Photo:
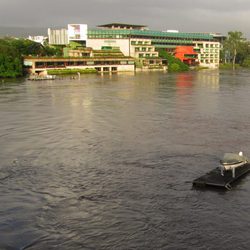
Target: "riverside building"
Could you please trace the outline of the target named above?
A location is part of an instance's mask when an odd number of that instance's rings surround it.
[[[50,45],[61,45],[63,48],[63,57],[25,57],[24,63],[30,74],[47,74],[48,70],[79,69],[94,69],[98,72],[114,72],[135,71],[135,61],[131,56],[127,56],[122,53],[119,48],[94,49],[86,46],[88,29],[86,24],[68,24],[67,29],[48,29],[48,39]]]
[[[149,69],[161,69],[165,68],[166,62],[159,57],[158,50],[163,49],[174,55],[185,63],[192,65],[199,65],[203,67],[214,68],[219,68],[221,42],[224,37],[222,35],[215,33],[184,33],[177,30],[157,31],[149,30],[147,26],[142,25],[119,23],[111,23],[109,24],[100,25],[96,28],[89,30],[86,24],[69,24],[67,29],[56,30],[48,29],[49,44],[54,45],[64,45],[71,48],[74,43],[80,46],[73,45],[74,49],[78,50],[74,54],[81,53],[78,46],[85,47],[100,51],[103,50],[119,50],[127,57],[133,57],[137,66]],[[75,51],[71,51],[72,56]]]
[[[26,68],[30,74],[41,74],[46,75],[49,70],[53,70],[84,69],[93,69],[101,73],[124,72],[128,72],[135,71],[135,60],[131,57],[124,56],[120,50],[94,50],[90,48],[84,48],[78,47],[78,49],[73,49],[65,47],[64,50],[64,56],[60,57],[24,57],[24,64]]]
[[[152,52],[158,49],[163,49],[175,55],[176,48],[182,46],[194,48],[195,54],[197,53],[197,63],[201,66],[212,68],[217,68],[219,65],[220,43],[218,39],[219,35],[216,36],[210,33],[183,33],[175,30],[163,31],[154,31],[150,30],[144,25],[135,25],[115,23],[109,23],[111,24],[100,25],[95,29],[88,29],[88,35],[87,46],[100,49],[102,47],[119,47],[124,54],[128,56],[132,56],[136,58],[148,58],[158,56]],[[183,62],[190,58],[190,55],[184,53]],[[145,44],[152,46],[150,47],[146,48]]]

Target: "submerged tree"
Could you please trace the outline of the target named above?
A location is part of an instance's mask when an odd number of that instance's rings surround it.
[[[224,48],[225,52],[229,53],[230,57],[231,60],[233,65],[233,69],[235,69],[235,66],[237,55],[246,49],[246,40],[243,36],[243,33],[239,31],[230,31],[229,33],[228,31],[228,36],[224,43]]]

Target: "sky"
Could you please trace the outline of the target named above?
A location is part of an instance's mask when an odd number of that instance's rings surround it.
[[[241,31],[246,38],[250,38],[250,0],[58,0],[0,0],[0,26],[11,27],[41,27],[45,28],[52,27],[65,27],[69,23],[77,23],[88,24],[89,28],[93,28],[100,24],[104,24],[113,22],[117,22],[148,25],[149,29],[156,30],[164,30],[173,29],[182,32],[218,32],[226,35],[228,31]]]

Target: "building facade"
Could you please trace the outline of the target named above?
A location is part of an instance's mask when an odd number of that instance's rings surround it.
[[[207,33],[183,33],[176,31],[153,31],[146,28],[146,26],[119,24],[112,24],[100,25],[98,29],[89,29],[88,32],[87,46],[95,48],[100,48],[103,46],[115,46],[120,47],[121,50],[125,55],[147,57],[151,53],[135,53],[133,49],[134,43],[136,40],[143,45],[143,41],[145,41],[151,45],[151,50],[164,49],[173,54],[178,46],[188,46],[195,49],[195,51],[198,55],[198,63],[202,66],[212,68],[217,68],[219,65],[219,59],[221,43],[213,34]],[[150,52],[144,49],[140,48],[141,52]]]
[[[54,29],[48,28],[48,41],[50,45],[65,45],[69,44],[68,34],[68,30],[66,29]]]
[[[87,24],[68,24],[67,29],[53,29],[49,28],[48,31],[48,40],[50,45],[68,45],[71,41],[75,41],[82,44],[84,46],[86,46],[87,35],[87,31],[88,29]]]
[[[43,58],[27,57],[24,59],[24,63],[28,69],[30,74],[47,74],[47,71],[51,69],[55,70],[56,69],[95,69],[99,72],[130,72],[135,70],[134,60],[130,58],[109,58],[104,59],[98,58],[73,58],[69,59],[63,58]]]
[[[200,66],[206,67],[209,66],[213,68],[217,68],[219,67],[220,57],[220,53],[221,45],[219,42],[215,41],[203,41],[201,42],[196,42],[194,45],[194,49],[198,54],[198,59]]]
[[[183,33],[176,30],[158,31],[149,30],[147,26],[143,25],[116,23],[109,23],[111,24],[100,25],[95,29],[88,29],[87,24],[69,24],[67,29],[56,30],[48,29],[49,44],[54,45],[65,45],[67,46],[76,41],[80,46],[93,48],[93,50],[112,49],[118,49],[126,56],[131,56],[140,64],[149,66],[151,65],[161,67],[162,63],[160,60],[157,50],[163,49],[174,55],[180,46],[184,47],[188,50],[194,50],[193,55],[197,54],[196,62],[201,66],[212,68],[219,68],[221,43],[223,36],[216,33]],[[189,63],[190,63],[190,60],[185,60]]]
[[[194,50],[192,46],[177,46],[174,53],[174,56],[179,59],[186,64],[190,66],[196,66],[198,63],[198,53],[194,51]]]

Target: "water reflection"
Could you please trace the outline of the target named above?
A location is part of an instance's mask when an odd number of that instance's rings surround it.
[[[214,90],[219,90],[220,85],[219,84],[220,79],[220,74],[219,70],[215,69],[216,70],[206,70],[197,72],[196,77],[196,84],[205,87],[210,88]]]
[[[176,82],[177,92],[177,96],[187,96],[192,90],[193,83],[194,79],[194,75],[189,73],[180,73],[176,75]]]

